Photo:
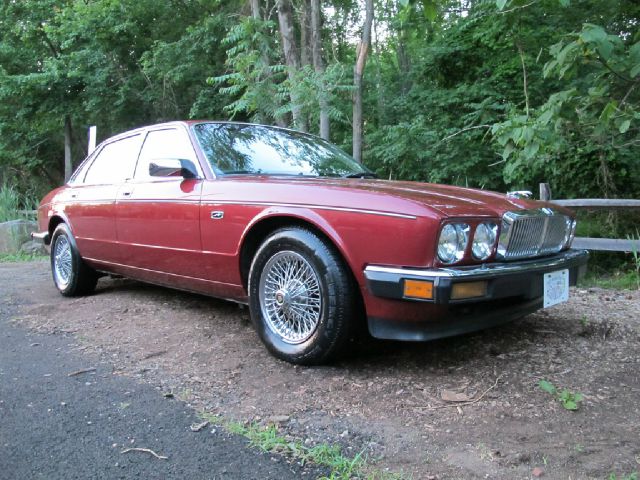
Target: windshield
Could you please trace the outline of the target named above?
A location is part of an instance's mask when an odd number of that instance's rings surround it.
[[[368,176],[373,174],[337,147],[317,137],[302,133],[257,125],[212,123],[202,123],[192,126],[201,148],[215,173],[219,175],[242,174],[324,176]]]

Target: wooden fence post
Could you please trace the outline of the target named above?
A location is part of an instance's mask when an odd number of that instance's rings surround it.
[[[546,201],[550,201],[552,197],[551,196],[551,192],[550,185],[547,183],[540,183],[539,186],[539,196],[540,200]]]

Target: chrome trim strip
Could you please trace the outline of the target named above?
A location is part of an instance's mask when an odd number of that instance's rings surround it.
[[[159,274],[182,278],[184,279],[200,281],[218,285],[222,285],[234,287],[240,287],[241,285],[215,281],[201,278],[182,275],[176,274],[139,267],[102,260],[89,257],[85,257],[85,260],[91,261],[99,264],[103,264],[127,268],[135,270],[142,271]]]
[[[197,250],[181,248],[165,246],[161,245],[155,245],[143,244],[127,242],[118,241],[119,246],[124,247],[131,246],[135,247],[139,247],[153,249],[167,250],[179,252],[200,254],[203,250]]]
[[[166,203],[189,204],[199,204],[207,207],[225,205],[244,205],[249,206],[305,208],[334,211],[338,211],[376,215],[415,220],[417,216],[407,214],[352,208],[316,205],[263,202],[221,201],[209,201],[200,203],[200,199],[188,200],[184,199],[180,200],[156,199],[138,199],[116,198],[118,199],[92,200],[67,200],[55,202],[58,204],[79,203],[87,204],[92,203],[106,204],[107,203]]]
[[[104,205],[111,204],[115,204],[116,200],[115,198],[105,199],[98,199],[84,200],[76,198],[75,199],[65,200],[59,200],[52,203],[56,205],[77,204],[84,204],[82,205],[91,204],[99,204]]]
[[[364,271],[365,278],[370,279],[371,274],[379,273],[397,275],[409,278],[418,277],[428,279],[443,277],[450,278],[490,277],[536,271],[537,270],[558,267],[562,267],[568,262],[586,260],[589,254],[586,250],[569,250],[548,258],[540,258],[533,260],[518,262],[485,264],[478,266],[451,268],[425,269],[416,269],[368,265]]]
[[[179,248],[157,245],[153,245],[134,243],[126,243],[115,240],[101,240],[89,237],[77,237],[77,240],[99,242],[122,246],[131,246],[154,249],[168,250],[180,252],[210,255],[229,256],[235,256],[234,253],[219,252],[206,250],[196,250]]]
[[[262,206],[267,207],[271,206],[280,207],[305,208],[324,210],[349,212],[356,213],[361,213],[374,215],[385,216],[415,220],[417,217],[413,215],[390,212],[353,208],[328,206],[308,204],[277,203],[273,202],[252,202],[230,201],[220,200],[222,201],[207,201],[202,203],[202,205],[210,206],[229,205],[239,205]]]
[[[126,198],[118,198],[116,203],[164,203],[187,204],[199,204],[201,200],[197,199],[192,200],[186,199],[162,199]]]
[[[199,199],[189,200],[183,199],[179,200],[157,199],[136,199],[117,197],[119,198],[101,199],[91,199],[85,200],[81,199],[65,200],[56,201],[55,204],[103,204],[126,203],[167,203],[190,204],[199,204]]]

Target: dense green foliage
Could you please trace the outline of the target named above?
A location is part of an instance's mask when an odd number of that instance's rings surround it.
[[[630,0],[376,0],[373,40],[364,76],[364,163],[386,178],[435,181],[496,189],[519,188],[535,189],[539,181],[551,182],[555,196],[640,196],[640,168],[637,150],[640,145],[640,3]],[[0,178],[24,193],[39,192],[62,181],[65,118],[72,124],[72,157],[76,166],[85,155],[87,126],[97,124],[100,139],[131,127],[179,118],[229,118],[292,126],[292,111],[297,108],[309,130],[317,134],[321,103],[328,108],[332,141],[350,151],[353,68],[363,17],[359,0],[323,0],[321,33],[323,69],[317,70],[305,56],[309,36],[306,18],[310,0],[292,0],[301,63],[292,76],[284,61],[275,0],[262,0],[258,17],[247,0],[3,0],[0,8]]]

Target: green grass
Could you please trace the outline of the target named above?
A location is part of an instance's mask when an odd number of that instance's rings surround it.
[[[587,275],[579,284],[584,287],[598,287],[612,289],[640,289],[640,252],[609,252],[591,251],[590,256]],[[577,236],[582,237],[636,239],[640,237],[637,226],[640,222],[640,214],[636,211],[621,212],[595,211],[580,211],[578,213],[578,221]]]
[[[0,186],[0,222],[3,222],[19,218],[20,202],[20,195],[13,187],[5,183]]]
[[[614,289],[621,290],[625,289],[630,290],[636,290],[640,287],[638,283],[640,280],[639,276],[636,271],[628,270],[621,270],[617,269],[611,272],[603,271],[600,269],[595,270],[597,271],[588,270],[587,275],[579,282],[578,286],[585,288],[594,287],[609,289]]]
[[[281,435],[277,427],[271,424],[265,426],[255,423],[244,424],[239,422],[226,420],[219,416],[202,411],[199,416],[212,424],[221,426],[232,433],[243,436],[249,440],[250,446],[267,452],[280,454],[296,460],[302,464],[310,463],[331,469],[329,476],[321,477],[321,480],[348,480],[355,477],[368,480],[402,480],[408,478],[400,474],[384,472],[371,468],[362,452],[352,457],[345,456],[339,445],[320,444],[309,448],[297,440],[289,440]]]
[[[0,222],[26,218],[30,216],[22,212],[25,210],[34,210],[37,206],[38,202],[33,196],[22,194],[14,187],[6,182],[0,185]]]
[[[632,472],[631,474],[618,476],[616,473],[611,473],[607,479],[608,480],[638,480],[638,472]]]
[[[19,252],[17,253],[0,253],[0,263],[17,262],[27,262],[43,260],[47,259],[48,255],[30,254]]]

